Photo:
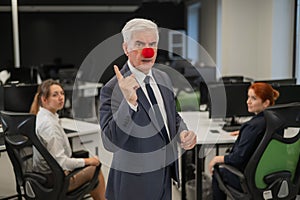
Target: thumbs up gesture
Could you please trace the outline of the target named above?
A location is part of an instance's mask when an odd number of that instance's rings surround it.
[[[120,72],[118,66],[114,65],[114,69],[118,82],[120,88],[124,97],[127,101],[128,102],[135,106],[137,105],[137,96],[136,91],[140,86],[136,80],[134,74],[131,74],[131,75],[124,78],[122,74]]]

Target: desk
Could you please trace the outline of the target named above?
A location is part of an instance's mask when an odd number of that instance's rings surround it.
[[[205,148],[209,147],[213,147],[214,145],[227,144],[231,144],[235,142],[237,136],[232,136],[227,132],[221,129],[225,122],[221,119],[215,120],[209,119],[208,112],[182,112],[179,113],[187,125],[188,129],[192,130],[196,133],[197,137],[197,143],[195,149],[196,175],[195,180],[196,178],[196,199],[198,200],[202,199],[202,179],[203,163],[203,159],[205,156]],[[186,183],[185,176],[185,157],[183,154],[181,163],[182,165],[182,200],[186,200],[185,181]],[[212,133],[211,130],[217,131],[219,133]]]
[[[99,96],[99,91],[103,84],[101,83],[84,82],[76,81],[75,83],[71,84],[64,84],[65,96],[65,103],[64,114],[61,114],[61,116],[70,117],[74,117],[78,119],[88,119],[88,117],[90,121],[96,121],[97,119],[97,112],[96,105],[97,103],[95,97]]]
[[[99,124],[96,124],[77,120],[68,118],[61,118],[61,123],[63,128],[73,130],[76,132],[68,133],[67,135],[70,140],[71,146],[73,151],[83,150],[88,150],[91,156],[95,155],[99,156],[99,151],[100,133],[101,133]]]
[[[78,85],[72,84],[63,84],[64,90],[67,91],[74,91],[78,90],[78,93],[76,93],[78,96],[85,97],[97,96],[98,94],[98,89],[102,87],[104,85],[101,83],[83,82],[75,82],[79,84]]]
[[[68,118],[61,118],[61,124],[63,128],[73,130],[75,131],[71,133],[66,134],[70,140],[71,145],[73,151],[76,151],[84,149],[89,151],[91,155],[99,155],[99,150],[98,146],[100,141],[100,126],[97,124],[90,123],[88,122],[80,121]],[[0,152],[5,151],[5,147],[3,137],[2,138],[0,137]],[[0,127],[0,136],[3,131],[1,127]]]

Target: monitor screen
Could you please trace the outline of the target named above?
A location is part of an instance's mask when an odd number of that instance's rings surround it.
[[[216,67],[206,66],[201,67],[187,66],[184,70],[184,76],[188,78],[192,77],[196,79],[194,80],[199,82],[199,81],[203,82],[208,83],[216,82]]]
[[[248,89],[250,85],[250,83],[236,83],[232,84],[228,83],[229,84],[215,84],[209,85],[210,100],[209,111],[209,117],[212,118],[218,118],[241,117],[250,116],[254,114],[252,114],[248,112],[247,103],[246,103],[248,96]]]
[[[191,82],[192,82],[192,85],[198,89],[199,89],[200,95],[200,104],[208,104],[209,99],[208,88],[208,84],[215,83],[216,81],[216,67],[205,66],[203,67],[193,67],[187,68],[186,67],[184,76]]]
[[[1,71],[2,71],[6,70],[10,75],[9,79],[6,82],[6,84],[14,83],[15,81],[15,85],[17,83],[29,84],[33,84],[37,83],[38,70],[33,67],[22,67],[18,68],[12,67],[8,67],[10,68],[4,68],[0,70]]]
[[[275,103],[276,104],[282,104],[294,102],[300,102],[300,85],[281,85],[277,87],[275,85],[274,88],[275,89],[279,91],[279,96]]]
[[[268,83],[275,87],[277,86],[284,85],[291,85],[296,84],[296,78],[288,78],[286,79],[278,79],[262,80],[256,80],[253,82],[263,82]]]
[[[7,111],[20,112],[29,112],[32,102],[37,91],[38,84],[21,84],[19,85],[7,85],[3,86],[3,94],[4,99],[3,102],[3,110]]]

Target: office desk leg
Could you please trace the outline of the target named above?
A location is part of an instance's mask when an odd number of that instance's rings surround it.
[[[182,200],[186,200],[186,190],[185,186],[186,182],[186,170],[185,172],[186,168],[186,151],[182,154],[181,161],[181,198]]]
[[[204,155],[203,152],[199,152],[204,150],[203,149],[203,147],[201,150],[201,145],[197,144],[195,148],[195,153],[196,171],[196,187],[195,191],[196,191],[195,197],[196,195],[196,200],[202,200],[202,180],[203,164],[203,160],[202,156]]]

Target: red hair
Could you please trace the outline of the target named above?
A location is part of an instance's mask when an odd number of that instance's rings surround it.
[[[279,96],[279,92],[273,88],[270,84],[261,82],[256,82],[258,83],[253,83],[249,88],[249,89],[253,89],[255,94],[260,98],[261,98],[264,103],[267,100],[271,101],[270,102],[270,106],[274,105],[276,100]]]

